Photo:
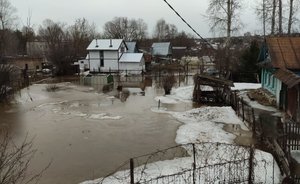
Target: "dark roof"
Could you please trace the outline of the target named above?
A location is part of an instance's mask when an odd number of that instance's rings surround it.
[[[197,74],[194,77],[194,82],[195,84],[206,85],[213,87],[234,87],[233,82],[229,80],[217,78],[212,76]]]
[[[283,69],[280,69],[276,71],[274,75],[277,78],[281,81],[289,87],[287,88],[291,88],[298,84],[300,81],[300,76],[296,74],[291,71]]]
[[[300,69],[300,37],[271,37],[266,39],[267,43],[270,59],[271,57],[272,66],[275,68],[284,68],[289,69],[296,70]]]

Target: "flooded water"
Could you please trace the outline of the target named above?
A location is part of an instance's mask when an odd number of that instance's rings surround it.
[[[146,87],[144,93],[140,93],[142,89],[136,88],[128,88],[129,96],[122,100],[116,97],[123,96],[116,91],[104,94],[94,90],[90,87],[81,86],[70,83],[60,83],[58,92],[46,92],[47,84],[42,84],[30,86],[28,90],[24,90],[16,96],[20,102],[11,106],[1,107],[0,115],[1,117],[1,126],[7,126],[16,137],[21,138],[28,133],[30,137],[34,137],[34,146],[39,150],[32,161],[30,171],[38,171],[42,169],[50,162],[52,162],[50,167],[43,176],[39,183],[44,184],[60,184],[77,183],[87,180],[98,178],[112,171],[125,161],[132,157],[152,152],[156,150],[176,145],[175,140],[176,132],[180,123],[168,114],[163,114],[152,112],[150,108],[157,107],[157,102],[153,99],[158,95],[163,95],[163,91],[153,85]],[[185,111],[193,108],[193,103],[185,103],[164,105],[165,108],[177,111]]]

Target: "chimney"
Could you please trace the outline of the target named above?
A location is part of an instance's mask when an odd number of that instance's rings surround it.
[[[110,39],[110,43],[109,47],[113,47],[112,43],[112,39]]]
[[[99,47],[97,39],[96,40],[96,46],[94,47],[98,48]]]

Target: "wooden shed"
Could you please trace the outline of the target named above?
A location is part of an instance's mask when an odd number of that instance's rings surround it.
[[[193,101],[196,102],[206,103],[213,102],[222,102],[222,98],[223,94],[230,90],[230,87],[233,87],[233,82],[229,80],[222,79],[211,76],[206,75],[196,74],[194,77],[194,85],[195,83],[193,94]]]

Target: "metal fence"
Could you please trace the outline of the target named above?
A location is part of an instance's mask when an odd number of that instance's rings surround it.
[[[230,183],[254,183],[254,165],[264,161],[254,159],[254,155],[255,149],[252,147],[247,147],[221,143],[214,143],[206,142],[208,143],[189,144],[181,145],[162,150],[157,151],[153,153],[129,159],[117,169],[105,177],[100,179],[98,182],[102,184],[109,183],[151,184],[169,184],[173,183],[177,184],[196,183],[221,183],[225,184]],[[265,181],[272,176],[266,175]]]

